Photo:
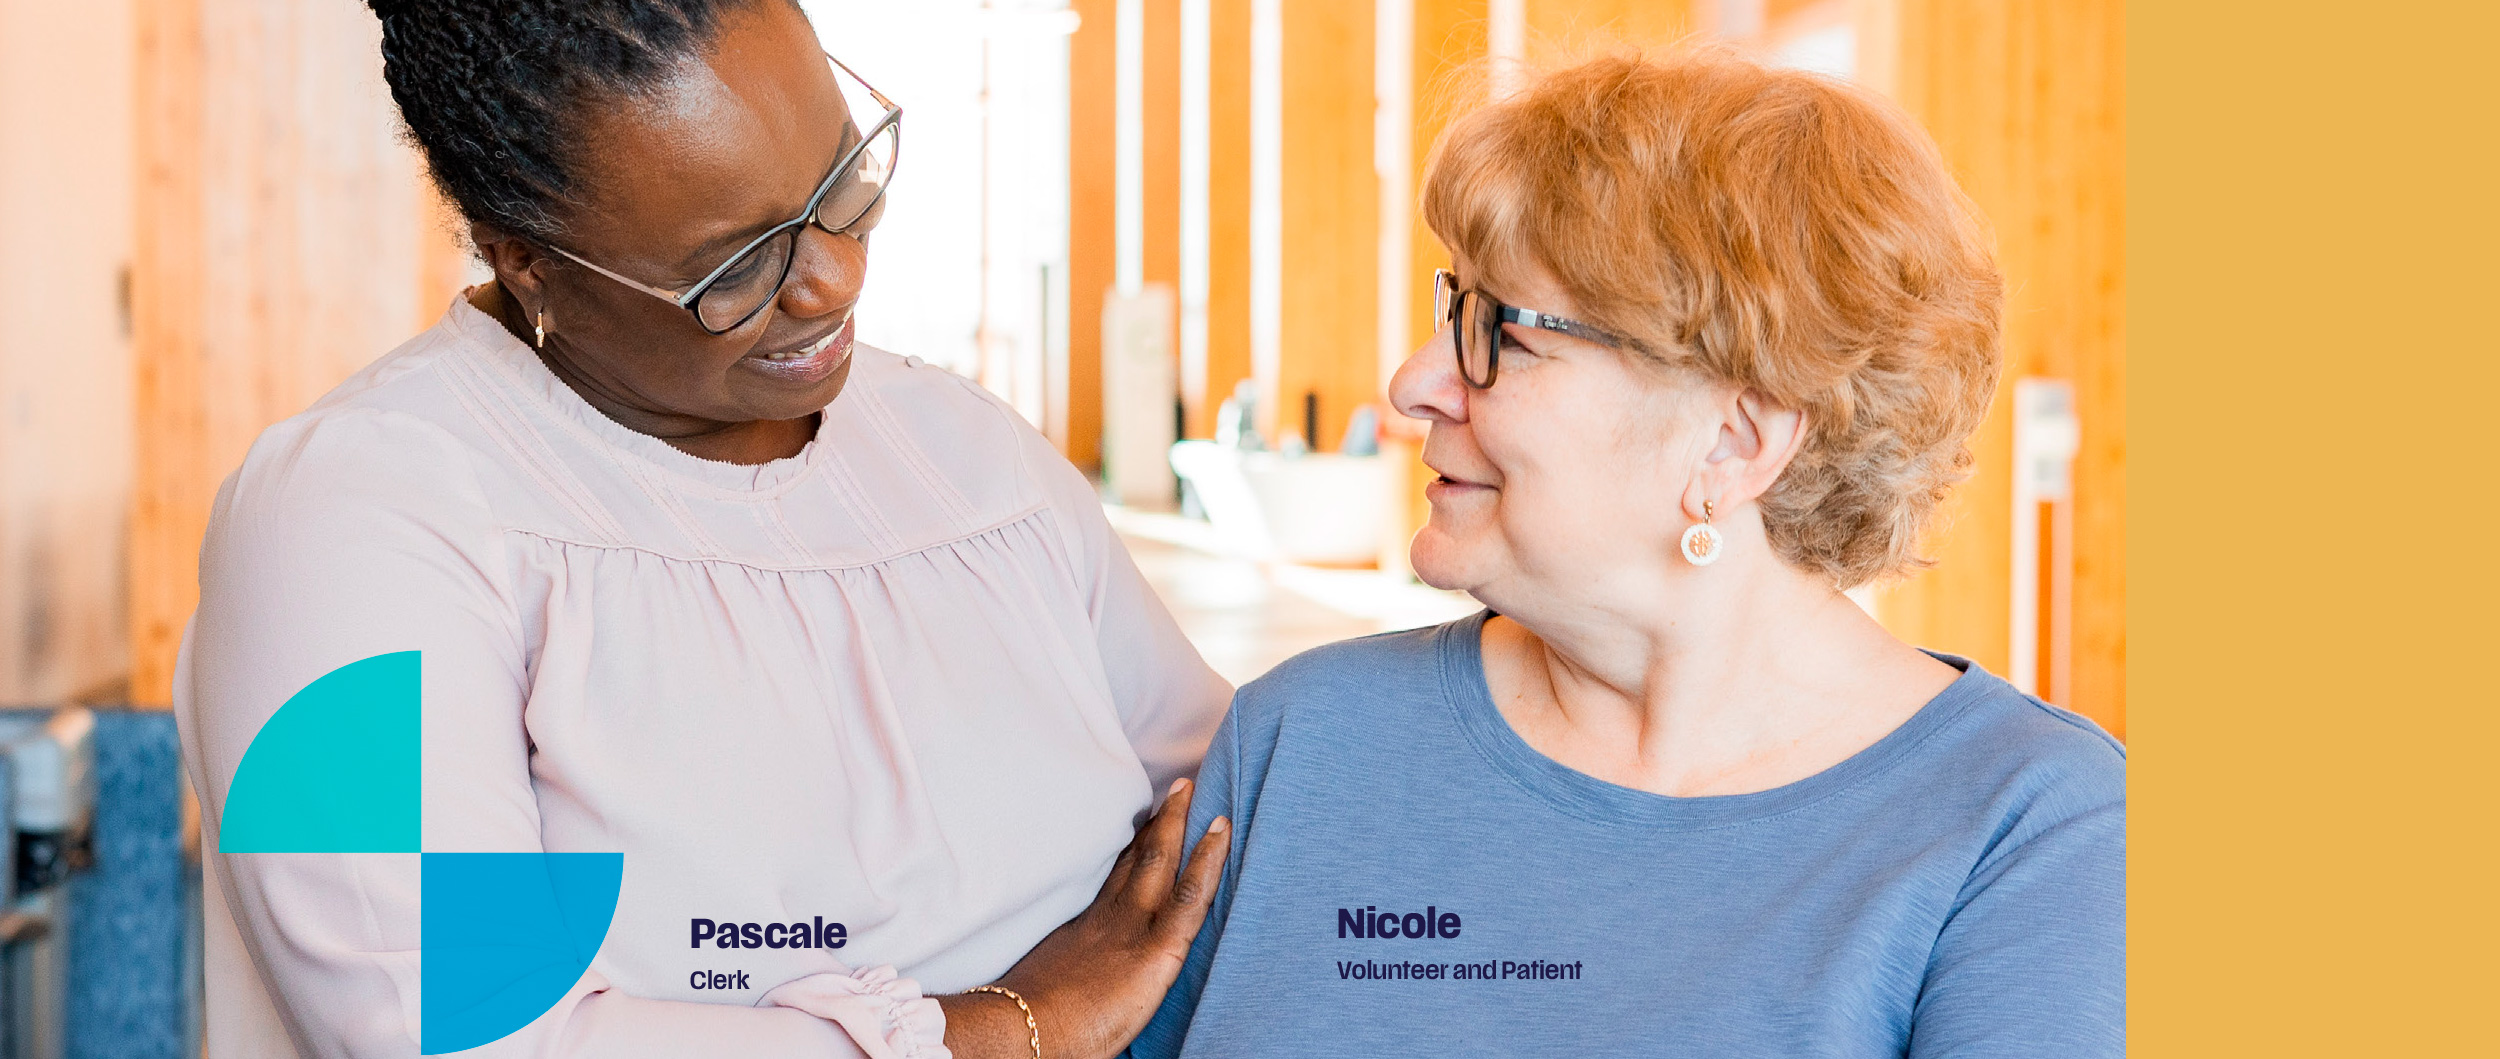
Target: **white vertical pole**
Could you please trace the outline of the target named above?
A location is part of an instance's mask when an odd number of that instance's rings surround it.
[[[1730,40],[1751,41],[1761,36],[1766,28],[1767,16],[1765,0],[1720,0],[1704,10],[1711,17],[1709,30],[1719,37]]]
[[[1526,0],[1487,0],[1487,50],[1491,65],[1492,95],[1498,100],[1520,86],[1526,54]]]
[[[2078,449],[2079,429],[2074,413],[2072,384],[2062,379],[2023,378],[2014,385],[2014,437],[2009,659],[2007,678],[2021,690],[2044,698],[2069,691],[2057,681],[2064,661],[2057,658],[2066,626],[2064,589],[2071,556],[2066,540],[2071,528],[2072,463]],[[2045,585],[2042,580],[2043,504],[2053,505],[2052,577]],[[2042,643],[2042,602],[2044,594],[2053,606],[2050,643]]]
[[[1375,165],[1380,181],[1380,244],[1378,297],[1379,375],[1383,390],[1412,343],[1409,322],[1414,197],[1413,172],[1413,0],[1376,0],[1375,111]]]

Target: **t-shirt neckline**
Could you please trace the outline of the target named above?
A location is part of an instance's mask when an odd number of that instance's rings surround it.
[[[1690,797],[1662,795],[1614,784],[1563,765],[1528,744],[1498,711],[1486,681],[1481,650],[1481,631],[1492,610],[1440,626],[1437,646],[1443,698],[1463,734],[1490,766],[1525,792],[1570,815],[1599,823],[1687,831],[1737,826],[1794,811],[1844,791],[1894,766],[1985,696],[1997,679],[1966,659],[1931,651],[1925,652],[1962,673],[1892,732],[1828,769],[1782,786],[1745,794]]]

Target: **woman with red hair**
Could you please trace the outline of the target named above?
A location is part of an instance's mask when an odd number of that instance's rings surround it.
[[[1966,660],[1900,643],[1843,592],[1918,565],[1918,534],[1971,461],[1964,445],[1990,403],[1999,369],[2000,281],[1982,231],[1927,138],[1891,105],[1843,83],[1704,50],[1657,59],[1607,58],[1556,72],[1456,122],[1438,148],[1423,191],[1425,217],[1456,263],[1437,280],[1443,327],[1399,369],[1389,393],[1401,412],[1429,423],[1430,521],[1412,542],[1413,569],[1432,585],[1469,592],[1489,609],[1448,625],[1322,647],[1242,689],[1202,768],[1191,834],[1228,818],[1230,852],[1214,903],[1176,986],[1132,1053],[1142,1057],[1267,1055],[2118,1056],[2124,1051],[2124,751],[2089,721],[2025,695]]]

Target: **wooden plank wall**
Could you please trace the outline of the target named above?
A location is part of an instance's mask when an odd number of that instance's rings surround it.
[[[2076,466],[2073,685],[2063,702],[2123,736],[2125,724],[2125,476],[2123,4],[2120,0],[1861,0],[1861,41],[1898,50],[1861,66],[1889,72],[1887,89],[1930,129],[1965,188],[1993,224],[2007,281],[2006,382],[1975,444],[1979,472],[1961,488],[1928,550],[1940,566],[1883,592],[1877,607],[1888,625],[1915,642],[1963,653],[2001,673],[2008,660],[2010,625],[2012,380],[2026,375],[2064,378],[2074,383],[2083,442]]]
[[[361,8],[267,0],[130,0],[136,146],[132,228],[80,244],[59,270],[82,278],[59,313],[0,312],[0,529],[0,697],[60,697],[110,678],[126,655],[137,700],[165,702],[174,647],[195,598],[194,554],[213,492],[255,434],[432,319],[461,278],[463,257],[397,131],[378,73],[374,23]],[[2085,438],[2078,473],[2074,705],[2119,732],[2124,724],[2124,421],[2121,5],[2115,0],[1858,0],[1864,75],[1892,91],[1931,129],[1996,229],[2010,280],[2009,372],[2075,380]],[[1212,407],[1250,367],[1250,18],[1258,3],[1275,3],[1286,53],[1276,90],[1286,132],[1275,166],[1281,200],[1274,360],[1265,383],[1268,430],[1298,429],[1301,393],[1322,394],[1323,444],[1335,444],[1354,405],[1377,398],[1379,372],[1402,352],[1379,348],[1377,234],[1384,223],[1410,236],[1410,338],[1429,333],[1422,278],[1443,259],[1416,218],[1380,218],[1372,155],[1371,6],[1296,0],[1211,0],[1208,338],[1191,428],[1206,431]],[[1099,434],[1099,302],[1112,280],[1114,0],[1075,0],[1084,22],[1071,44],[1070,350],[1053,369],[1051,432],[1079,464],[1094,462]],[[1903,635],[2005,664],[2010,425],[1998,414],[1977,441],[1982,466],[1932,547],[1944,567],[1884,592],[1879,609]],[[1452,106],[1431,94],[1444,70],[1483,54],[1485,0],[1416,0],[1412,176]],[[1527,0],[1532,58],[1566,52],[1591,39],[1649,41],[1682,31],[1685,7],[1618,0]],[[1150,93],[1150,278],[1173,274],[1172,93]],[[7,40],[111,41],[112,8],[86,8],[79,33],[43,29],[44,8],[10,0]],[[0,136],[51,136],[70,110],[0,104]],[[10,195],[10,245],[79,242],[47,235],[59,218]],[[116,239],[130,247],[130,347],[119,347],[114,254]],[[10,151],[0,185],[15,188],[55,155]],[[1150,71],[1170,81],[1177,34],[1150,30]],[[8,78],[39,73],[68,53],[55,49],[7,62]],[[80,370],[51,353],[91,350]],[[112,562],[127,518],[126,569]],[[113,196],[110,175],[79,190]],[[1172,25],[1172,0],[1148,1]],[[82,452],[75,464],[32,453]]]
[[[1613,46],[1653,47],[1668,44],[1692,32],[1696,26],[1690,0],[1526,0],[1525,11],[1529,60],[1549,62],[1568,59]]]
[[[258,0],[138,0],[136,247],[132,278],[137,439],[129,553],[132,695],[138,703],[168,703],[175,649],[197,598],[197,550],[216,490],[263,427],[300,410],[346,376],[435,320],[449,300],[458,262],[413,152],[404,145],[380,70],[378,24],[362,5]]]
[[[130,345],[123,297],[131,236],[131,0],[63,4],[31,0],[0,0],[0,704],[119,698],[128,663],[123,555],[131,475]]]

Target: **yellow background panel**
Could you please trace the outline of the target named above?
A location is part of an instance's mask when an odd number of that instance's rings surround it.
[[[2468,3],[2392,5],[2139,3],[2128,12],[2131,487],[2131,1014],[2138,1057],[2494,1055],[2493,1005],[2495,724],[2492,520],[2496,267],[2493,41],[2500,40],[2500,7]]]

